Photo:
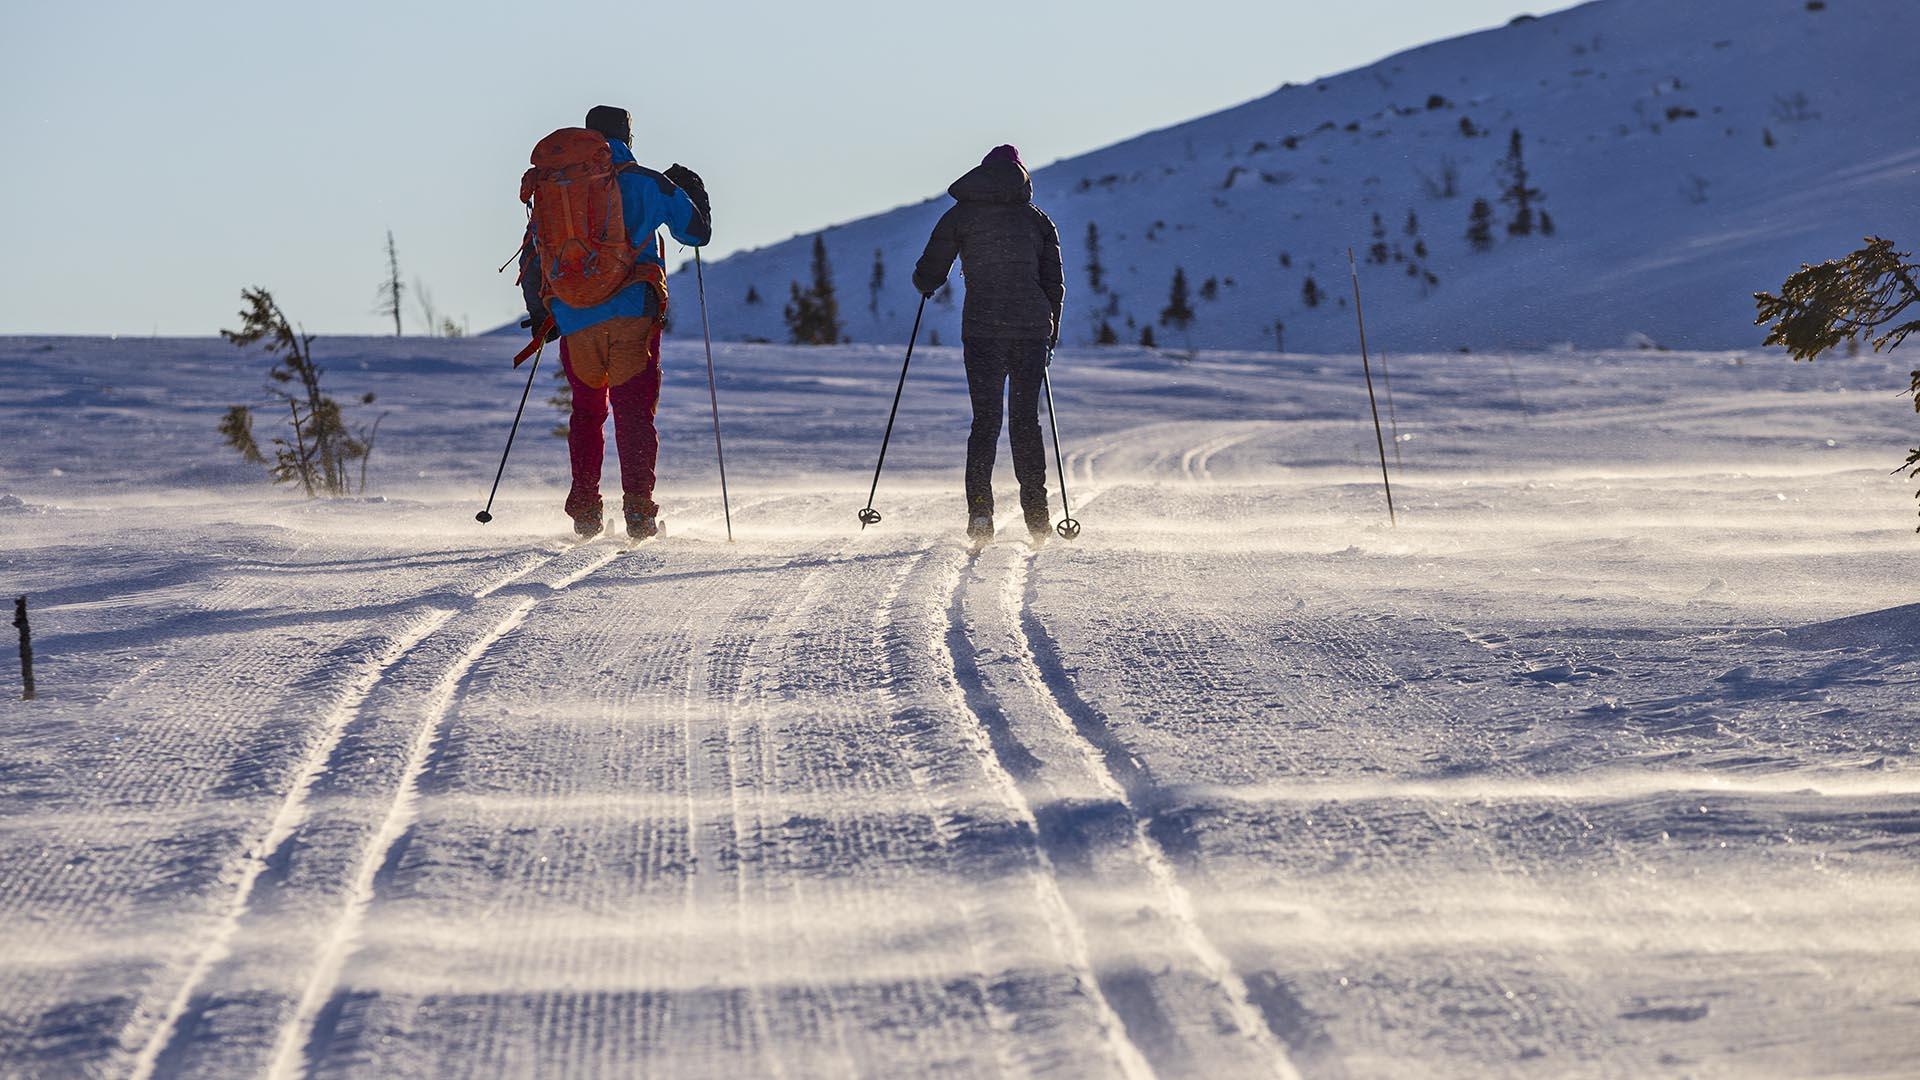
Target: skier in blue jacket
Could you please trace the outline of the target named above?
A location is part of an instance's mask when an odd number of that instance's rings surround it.
[[[655,419],[661,383],[660,343],[667,303],[664,261],[656,230],[664,226],[678,243],[703,247],[711,238],[710,205],[700,176],[678,163],[662,173],[638,166],[631,151],[631,118],[625,109],[598,105],[588,112],[584,126],[606,137],[616,170],[625,227],[635,254],[634,280],[604,302],[580,309],[544,296],[540,259],[530,242],[522,255],[521,281],[531,327],[545,325],[549,317],[562,340],[559,355],[572,393],[568,437],[573,482],[564,507],[580,536],[594,536],[602,530],[603,510],[600,488],[605,422],[612,414],[620,463],[627,534],[638,540],[658,532],[658,505],[653,501],[658,443]]]

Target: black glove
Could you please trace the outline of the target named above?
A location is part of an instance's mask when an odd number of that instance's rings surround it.
[[[681,164],[675,163],[665,170],[663,175],[681,189],[686,192],[700,213],[705,224],[711,229],[712,224],[710,202],[704,183],[698,174]]]
[[[556,324],[550,324],[549,329],[544,341],[551,342],[561,336]],[[522,329],[532,330],[534,323],[533,316],[521,319],[519,324]]]

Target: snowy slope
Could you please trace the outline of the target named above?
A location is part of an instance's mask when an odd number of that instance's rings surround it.
[[[0,577],[33,602],[43,698],[0,707],[0,1076],[492,1076],[1771,1077],[1908,1075],[1920,1054],[1913,971],[1920,954],[1920,659],[1909,482],[1887,474],[1913,423],[1884,357],[1796,365],[1754,354],[1395,355],[1399,529],[1386,527],[1355,358],[1205,353],[1189,364],[1140,349],[1068,350],[1054,367],[1081,540],[1035,552],[1010,539],[971,559],[957,540],[966,397],[954,348],[918,358],[877,502],[887,519],[863,533],[854,522],[893,387],[894,349],[725,346],[719,351],[738,543],[723,542],[697,345],[668,346],[663,543],[561,543],[565,455],[532,418],[489,527],[474,523],[520,383],[501,341],[320,340],[316,350],[341,393],[374,390],[389,409],[368,500],[316,504],[265,487],[213,437],[220,409],[256,384],[258,364],[217,341],[0,339]]]
[[[1406,262],[1362,266],[1372,333],[1389,351],[1551,346],[1619,347],[1638,334],[1674,348],[1740,348],[1756,341],[1749,293],[1776,286],[1797,265],[1846,252],[1870,231],[1920,245],[1920,113],[1904,105],[1920,96],[1920,71],[1909,51],[1920,35],[1920,6],[1905,0],[1833,0],[1816,12],[1803,0],[1601,0],[1581,8],[1426,47],[1038,170],[1035,198],[1060,224],[1069,269],[1068,342],[1089,343],[1104,312],[1127,343],[1166,306],[1173,269],[1183,267],[1195,288],[1216,278],[1217,300],[1194,300],[1193,344],[1319,352],[1354,348],[1345,249],[1367,253],[1377,212],[1403,256],[1415,247],[1403,226],[1414,213],[1437,286],[1408,278]],[[909,271],[948,198],[939,198],[825,230],[847,333],[857,342],[904,341],[914,313]],[[715,332],[727,339],[786,341],[781,312],[791,281],[806,282],[810,234],[708,266]],[[1516,128],[1557,236],[1500,240],[1492,253],[1473,253],[1465,237],[1472,200],[1499,196],[1498,165]],[[1090,292],[1085,237],[1090,223],[1100,229],[1107,292]],[[958,342],[958,298],[929,308],[931,330],[949,345]],[[1453,163],[1458,196],[1437,199],[1422,186]],[[951,168],[957,177],[986,148],[955,146]],[[877,249],[887,281],[876,303],[867,288]],[[1301,301],[1308,275],[1331,296],[1315,309]],[[1160,345],[1185,346],[1188,335],[1156,326]],[[692,297],[691,274],[674,278],[677,296]],[[1029,160],[1045,160],[1046,147],[1028,146]]]

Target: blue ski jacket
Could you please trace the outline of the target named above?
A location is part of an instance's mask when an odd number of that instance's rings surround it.
[[[677,242],[694,247],[705,246],[711,239],[711,226],[702,216],[689,195],[661,173],[640,166],[618,174],[625,225],[638,262],[664,267],[656,240],[657,229],[665,226]],[[652,317],[660,314],[656,290],[644,282],[635,282],[598,305],[576,309],[557,299],[548,304],[541,295],[541,271],[530,243],[521,257],[521,283],[528,312],[537,326],[549,309],[561,334],[571,334],[617,317]],[[608,141],[615,166],[636,161],[628,145],[611,137]]]

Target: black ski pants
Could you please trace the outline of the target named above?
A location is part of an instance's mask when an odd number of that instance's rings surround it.
[[[1046,343],[1040,340],[988,340],[964,342],[964,357],[973,413],[964,480],[969,517],[993,516],[994,502],[991,483],[1003,417],[1007,425],[1024,518],[1030,530],[1044,531],[1051,527],[1045,471],[1045,449],[1037,410],[1049,354]]]

